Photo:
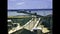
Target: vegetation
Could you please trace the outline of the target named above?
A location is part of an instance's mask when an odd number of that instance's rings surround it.
[[[13,33],[11,34],[37,34],[34,32],[32,32],[28,30],[23,28],[23,29],[20,30]]]
[[[46,26],[44,27],[48,27],[50,29],[52,25],[52,15],[46,15],[48,16],[44,16],[42,19],[42,24]]]
[[[20,23],[20,27],[21,26],[25,25],[28,21],[32,19],[32,17],[29,17],[25,16],[27,17],[21,16],[9,16],[8,19],[9,20],[13,21],[11,22],[7,22],[9,23],[7,24],[12,26],[8,26],[8,31],[9,31],[13,28],[12,23]],[[16,26],[16,25],[15,24],[15,26]]]
[[[30,18],[11,18],[13,19],[9,18],[10,19],[14,22],[12,23],[20,23],[21,27],[22,26],[28,22],[28,21],[32,19]],[[9,22],[9,24],[10,24],[10,23]]]
[[[47,27],[50,31],[50,34],[52,34],[52,23],[53,25],[52,19],[52,15],[48,15],[43,17],[42,18],[42,24],[45,26],[43,27]]]

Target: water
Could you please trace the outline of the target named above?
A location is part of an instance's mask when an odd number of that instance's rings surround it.
[[[51,14],[52,14],[52,10],[47,10],[49,11],[43,10],[41,11],[31,11],[31,13],[37,13],[39,15],[45,16]],[[30,15],[28,14],[21,13],[13,12],[12,12],[8,11],[8,16],[12,16],[21,15]]]

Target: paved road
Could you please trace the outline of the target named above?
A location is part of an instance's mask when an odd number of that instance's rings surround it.
[[[27,29],[28,30],[32,31],[32,29],[36,27],[38,24],[40,20],[40,18],[33,18],[23,26],[21,28],[18,22],[17,24],[19,25],[15,28],[13,28],[13,29],[9,31],[9,34],[19,30],[23,28]]]
[[[19,23],[16,23],[18,26],[14,28],[11,28],[13,29],[9,31],[8,34],[10,34],[21,29],[26,25],[32,21],[32,18],[30,21],[26,23],[23,27],[20,27]]]
[[[32,29],[36,27],[38,24],[40,20],[40,18],[34,18],[30,23],[23,27],[26,29],[32,31]]]
[[[18,26],[14,28],[11,28],[13,29],[9,31],[8,34],[10,34],[14,32],[23,28],[24,27],[20,27],[19,22],[18,24],[17,22]]]

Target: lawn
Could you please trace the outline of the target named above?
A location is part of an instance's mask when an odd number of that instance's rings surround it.
[[[13,23],[20,23],[20,26],[22,26],[28,22],[28,21],[32,19],[33,18],[8,18],[11,19]],[[10,24],[9,22],[8,24]]]
[[[28,21],[32,19],[33,18],[9,18],[7,19],[11,19],[13,23],[19,23],[21,27],[22,26],[25,25]],[[12,29],[11,28],[13,28],[13,26],[11,27],[9,26],[8,29],[8,31]],[[8,25],[11,25],[13,24],[10,22],[8,22]]]

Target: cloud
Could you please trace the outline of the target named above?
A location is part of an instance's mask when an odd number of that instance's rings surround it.
[[[25,3],[23,2],[19,2],[21,3],[17,3],[17,5],[21,5]]]

